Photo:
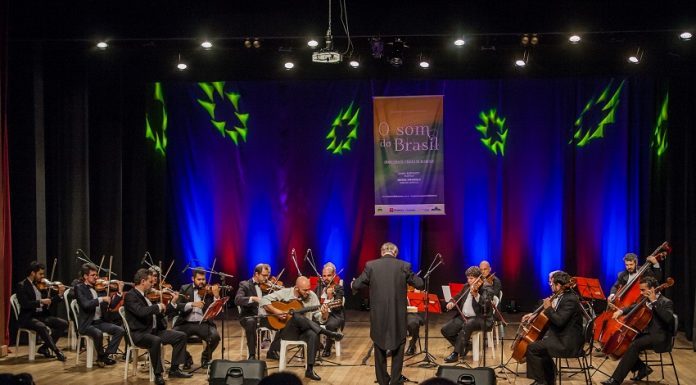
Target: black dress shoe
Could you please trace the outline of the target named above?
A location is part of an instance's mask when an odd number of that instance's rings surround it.
[[[101,361],[106,365],[114,365],[118,362],[117,361],[113,359],[108,356],[107,356],[100,360]]]
[[[612,377],[611,377],[606,380],[601,382],[602,385],[619,385],[619,382],[615,379]]]
[[[639,369],[636,373],[631,379],[634,381],[639,381],[646,377],[653,372],[653,369],[646,365]]]
[[[178,369],[169,370],[169,377],[172,378],[191,378],[192,376],[192,374],[184,372],[181,370],[177,368]]]
[[[309,369],[305,371],[305,377],[313,380],[320,381],[321,379],[321,377],[312,370],[314,369]]]
[[[57,350],[56,352],[55,350],[55,355],[56,359],[62,362],[65,362],[66,360],[66,358],[64,354],[59,350]]]
[[[255,355],[249,355],[248,360],[255,360],[257,359]]]
[[[43,345],[41,346],[40,346],[37,352],[42,355],[46,358],[53,358],[55,357],[47,345]]]
[[[209,360],[203,360],[201,363],[201,367],[205,369],[209,368],[209,367],[211,363]]]
[[[449,363],[458,362],[459,358],[459,356],[457,352],[452,352],[451,354],[444,358],[445,363]]]
[[[162,375],[161,374],[159,375],[155,375],[155,385],[165,385],[165,381]]]
[[[340,341],[343,339],[344,335],[340,332],[335,332],[327,330],[323,330],[325,331],[323,332],[327,337],[332,339],[336,341]]]
[[[274,351],[268,351],[266,357],[267,360],[279,360],[280,357],[278,352]]]
[[[331,355],[331,351],[329,350],[323,350],[321,354],[322,357],[330,357]]]

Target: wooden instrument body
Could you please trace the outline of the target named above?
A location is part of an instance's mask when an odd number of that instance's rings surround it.
[[[276,330],[280,330],[284,328],[292,318],[294,316],[303,314],[303,313],[315,311],[319,309],[321,305],[304,307],[301,301],[296,299],[288,302],[275,301],[270,304],[275,308],[287,314],[287,318],[283,319],[269,314],[268,318],[268,322],[271,327]],[[342,307],[343,301],[339,299],[337,300],[323,303],[331,309]]]
[[[549,318],[541,310],[537,315],[527,322],[521,323],[515,340],[511,348],[512,350],[512,356],[518,363],[524,363],[527,349],[530,344],[541,339],[549,328]]]

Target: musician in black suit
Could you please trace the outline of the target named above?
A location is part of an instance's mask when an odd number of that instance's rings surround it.
[[[329,262],[324,265],[321,278],[315,290],[315,292],[319,298],[321,303],[332,301],[344,300],[344,289],[340,284],[335,282],[336,278],[336,268],[333,263]],[[345,317],[343,307],[337,307],[339,308],[329,309],[329,315],[325,325],[326,329],[334,332],[343,329],[345,322]],[[324,357],[329,357],[331,354],[331,349],[333,344],[333,340],[327,338],[322,355]]]
[[[205,368],[209,366],[213,353],[221,340],[215,324],[212,320],[207,320],[203,321],[203,317],[209,307],[215,300],[220,298],[220,289],[219,285],[213,285],[211,288],[212,295],[206,293],[206,273],[201,269],[193,269],[192,283],[183,285],[179,292],[180,295],[175,307],[178,316],[172,330],[184,332],[188,336],[196,335],[206,342],[206,346],[202,353],[201,360],[201,366]],[[184,366],[184,369],[190,369],[191,363],[187,362]],[[199,294],[199,289],[204,291],[203,295]]]
[[[482,275],[478,266],[471,266],[466,271],[467,283],[446,305],[447,310],[458,308],[451,319],[441,329],[441,333],[452,345],[455,349],[443,360],[448,363],[456,362],[465,357],[469,350],[469,342],[472,332],[484,329],[484,322],[487,330],[493,327],[493,313],[490,305],[493,298],[491,288],[482,284]]]
[[[166,330],[167,325],[163,314],[168,307],[160,303],[153,304],[145,295],[152,289],[153,276],[147,269],[142,268],[137,271],[134,277],[134,288],[125,294],[125,301],[126,317],[134,344],[139,347],[148,348],[155,375],[155,385],[166,384],[162,376],[163,368],[161,353],[162,344],[169,344],[173,347],[169,377],[189,378],[193,375],[184,372],[179,369],[179,365],[184,363],[186,347],[186,333],[173,330]],[[174,294],[171,302],[178,301],[178,294]]]
[[[98,277],[97,268],[94,264],[86,263],[81,266],[82,282],[76,285],[74,289],[79,310],[77,315],[78,333],[82,335],[88,335],[94,340],[94,344],[97,351],[97,364],[102,367],[106,365],[113,365],[117,362],[108,356],[111,354],[116,354],[121,340],[125,333],[123,328],[112,323],[105,321],[105,316],[112,299],[110,296],[99,296],[94,286]],[[103,346],[103,333],[109,334],[111,338],[106,351]]]
[[[240,307],[240,323],[246,335],[249,359],[256,359],[256,345],[257,341],[256,337],[257,317],[261,312],[261,315],[265,314],[265,310],[259,308],[259,303],[262,299],[263,295],[260,285],[267,283],[271,273],[271,265],[261,263],[255,266],[253,278],[240,282],[234,301],[236,306]],[[259,326],[269,327],[267,322],[265,318],[258,320]]]
[[[609,298],[608,296],[608,301],[612,301],[616,293],[620,288],[625,286],[629,280],[633,279],[642,266],[638,266],[638,258],[636,254],[632,253],[627,253],[624,257],[625,270],[618,273],[617,279],[611,288]],[[652,276],[659,282],[662,278],[662,271],[659,262],[655,256],[648,256],[646,261],[649,265],[642,276]]]
[[[639,381],[654,371],[639,358],[640,352],[647,349],[653,349],[659,351],[665,351],[669,349],[675,325],[674,324],[673,302],[669,299],[654,290],[659,284],[654,277],[640,277],[640,290],[642,295],[648,299],[647,306],[652,312],[652,317],[646,329],[633,340],[624,354],[611,377],[601,384],[606,385],[620,385],[630,370],[635,373],[632,381]],[[614,319],[633,310],[636,304],[627,308],[616,310],[613,315]]]
[[[382,245],[380,252],[381,258],[368,262],[360,276],[352,282],[351,287],[354,292],[365,287],[370,287],[370,336],[374,344],[375,369],[377,380],[380,385],[393,385],[400,384],[407,330],[407,284],[421,290],[424,286],[423,279],[414,274],[409,263],[396,259],[398,252],[397,246],[389,241]],[[392,359],[391,376],[387,371],[386,357],[388,351],[392,351]]]
[[[566,357],[576,355],[584,346],[583,325],[583,317],[578,296],[570,287],[571,278],[566,272],[558,271],[552,277],[552,288],[556,297],[552,302],[551,297],[545,299],[543,303],[543,313],[549,320],[548,330],[542,339],[529,345],[526,352],[527,372],[527,377],[535,380],[531,385],[550,385],[555,383],[555,365],[552,357]],[[530,315],[526,315],[522,321],[527,321]]]
[[[489,262],[485,260],[482,260],[479,265],[480,270],[484,281],[484,286],[490,287],[491,294],[499,299],[501,295],[502,285],[501,280],[495,275],[491,276],[491,267]]]
[[[59,361],[65,361],[65,356],[56,345],[59,338],[67,332],[68,322],[60,318],[51,315],[49,308],[52,304],[61,302],[65,287],[60,285],[49,299],[47,290],[40,290],[36,287],[45,280],[45,266],[35,261],[30,263],[26,272],[27,278],[19,282],[16,295],[20,306],[20,311],[18,317],[18,323],[19,327],[35,331],[43,341],[43,345],[39,347],[38,352],[48,358],[56,357]]]
[[[410,342],[404,354],[408,356],[414,355],[419,338],[419,332],[420,328],[424,323],[424,319],[422,315],[417,312],[417,306],[414,312],[407,312],[407,333],[410,338]]]

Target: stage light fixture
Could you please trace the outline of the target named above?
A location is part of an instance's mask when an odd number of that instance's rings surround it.
[[[428,69],[430,66],[430,62],[426,56],[425,58],[422,54],[420,55],[419,66],[423,69]]]
[[[369,40],[371,51],[372,57],[376,59],[380,59],[383,57],[384,45],[384,44],[380,37],[371,37]]]
[[[580,35],[574,34],[570,36],[569,39],[568,39],[571,44],[576,44],[580,43],[582,39]]]
[[[245,48],[250,48],[252,47],[252,43],[250,39],[251,38],[247,38],[245,39],[243,44]]]
[[[392,43],[390,43],[392,47],[389,62],[392,66],[396,67],[400,67],[403,63],[403,59],[404,49],[408,48],[404,41],[397,37]]]
[[[319,44],[317,40],[313,39],[312,39],[307,42],[307,45],[312,48],[316,48],[318,45]]]
[[[184,62],[186,61],[182,61],[181,56],[179,53],[178,58],[177,64],[176,66],[179,71],[183,71],[187,69],[188,67],[188,65]]]
[[[257,38],[255,38],[252,44],[254,48],[256,48],[257,49],[261,47],[261,41]]]
[[[360,65],[360,61],[358,59],[352,58],[354,59],[350,59],[349,64],[351,68],[358,68]]]
[[[525,67],[528,63],[529,59],[529,51],[525,48],[521,56],[515,59],[515,64],[516,66],[521,68]]]
[[[530,41],[529,36],[528,34],[523,34],[521,37],[520,44],[524,46],[526,46],[528,45]]]
[[[205,40],[200,44],[202,48],[206,49],[207,50],[212,48],[213,46],[212,42]]]
[[[292,60],[287,60],[284,64],[284,68],[287,70],[292,70],[295,66],[294,62],[290,61]]]
[[[105,41],[101,41],[96,44],[96,47],[101,50],[106,50],[108,47],[108,43]]]
[[[455,38],[454,43],[453,41],[454,45],[460,47],[464,45],[465,45],[466,42],[463,37],[462,39],[461,37],[456,39]]]
[[[632,64],[636,64],[636,65],[640,63],[643,57],[643,51],[640,47],[636,50],[635,54],[630,55],[627,59],[628,62]]]
[[[539,38],[537,34],[532,34],[530,41],[531,45],[535,46],[538,45],[539,41]]]
[[[692,33],[688,31],[684,31],[679,35],[680,39],[684,41],[688,41],[691,40],[692,36]]]

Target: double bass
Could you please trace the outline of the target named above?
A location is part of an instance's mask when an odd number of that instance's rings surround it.
[[[621,327],[620,323],[612,318],[613,313],[612,309],[628,307],[637,301],[641,295],[639,285],[640,279],[651,265],[645,262],[636,273],[635,276],[616,292],[615,297],[607,303],[607,308],[603,313],[596,317],[594,325],[594,340],[600,342],[601,345],[605,345],[611,335],[618,331]],[[659,263],[673,250],[668,242],[664,242],[648,257],[655,257]]]
[[[524,363],[526,359],[526,353],[527,349],[530,344],[542,339],[549,327],[550,321],[548,317],[543,313],[544,308],[542,304],[535,310],[527,321],[520,324],[515,340],[512,345],[512,357],[519,363]],[[570,282],[563,286],[548,299],[552,301],[564,293],[567,289],[575,287],[576,283],[575,278],[571,278]]]
[[[602,352],[606,354],[612,359],[617,360],[621,358],[625,353],[630,345],[640,332],[646,329],[651,320],[653,315],[651,310],[647,306],[648,297],[642,295],[642,298],[635,303],[630,311],[626,314],[622,316],[616,321],[621,325],[619,329],[609,337],[603,347]],[[668,288],[674,284],[674,279],[670,277],[665,283],[653,289],[656,293]]]

